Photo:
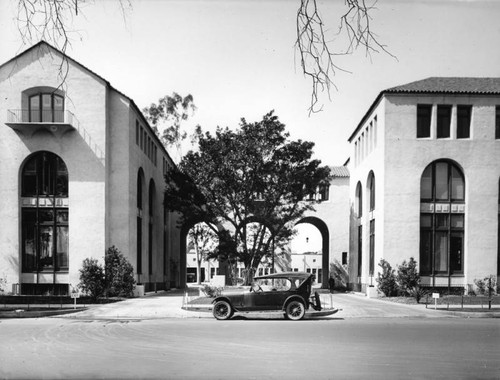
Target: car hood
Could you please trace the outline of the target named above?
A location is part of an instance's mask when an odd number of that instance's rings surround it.
[[[221,295],[236,295],[240,294],[247,293],[250,291],[250,287],[246,286],[248,287],[241,287],[225,289],[221,292]]]

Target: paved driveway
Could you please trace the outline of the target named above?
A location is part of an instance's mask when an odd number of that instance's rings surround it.
[[[83,319],[151,319],[174,318],[213,318],[210,312],[189,311],[182,310],[184,291],[175,290],[166,292],[152,293],[140,298],[129,299],[118,303],[94,306],[84,311],[60,317]],[[377,299],[370,299],[358,294],[346,293],[337,293],[332,295],[326,294],[321,295],[327,301],[332,301],[335,308],[342,309],[338,313],[326,318],[341,318],[345,319],[352,318],[419,317],[450,317],[458,314],[444,311],[436,311],[431,308],[426,309],[424,305],[407,305],[394,303]],[[277,319],[282,315],[278,312]],[[193,297],[193,291],[190,296]]]

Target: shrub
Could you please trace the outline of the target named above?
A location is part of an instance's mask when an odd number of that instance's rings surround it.
[[[128,297],[132,295],[135,283],[133,266],[131,264],[119,250],[114,245],[106,250],[105,259],[105,274],[106,294],[111,297],[116,296]]]
[[[408,262],[405,259],[402,264],[398,266],[396,280],[398,286],[398,290],[402,295],[406,296],[410,295],[410,292],[418,287],[420,281],[420,277],[417,268],[417,263],[412,256]]]
[[[222,289],[218,287],[208,285],[204,285],[204,286],[202,289],[202,290],[206,295],[208,297],[213,298],[221,294]]]
[[[378,282],[378,288],[388,297],[393,296],[397,294],[397,289],[396,278],[394,273],[395,271],[387,261],[383,259],[381,259],[378,265],[382,268],[382,273],[378,272],[377,284]]]
[[[477,289],[475,292],[475,293],[480,295],[484,295],[486,290],[486,285],[484,280],[482,279],[474,279],[474,284],[475,284]]]
[[[422,298],[426,296],[427,292],[423,289],[418,286],[418,285],[413,288],[409,289],[409,296],[414,297],[417,303],[419,303]]]
[[[86,258],[83,262],[80,271],[80,283],[78,286],[86,293],[90,296],[93,301],[96,301],[99,297],[103,295],[105,288],[105,278],[103,266],[99,264],[97,259],[90,258]]]

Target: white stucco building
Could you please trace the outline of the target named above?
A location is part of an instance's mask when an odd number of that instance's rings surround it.
[[[162,289],[183,283],[179,271],[179,231],[175,226],[175,216],[163,209],[164,171],[173,163],[133,100],[114,88],[103,78],[44,42],[41,42],[0,66],[0,196],[0,276],[7,281],[7,289],[24,294],[67,293],[70,285],[79,284],[79,270],[84,259],[92,257],[103,261],[105,250],[114,244],[134,266],[138,283],[145,284],[146,290]]]
[[[351,145],[350,172],[350,280],[352,288],[363,291],[376,282],[380,258],[386,260],[394,267],[413,256],[418,261],[423,286],[435,287],[471,287],[475,280],[499,273],[500,133],[500,78],[429,78],[382,91],[367,111],[349,139]]]

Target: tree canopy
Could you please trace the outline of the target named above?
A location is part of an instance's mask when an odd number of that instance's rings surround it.
[[[285,127],[271,111],[261,121],[249,123],[243,118],[237,130],[218,128],[214,134],[207,132],[199,136],[199,151],[186,153],[179,165],[179,169],[174,169],[168,173],[165,195],[165,207],[182,214],[182,222],[206,222],[218,234],[220,243],[217,252],[219,256],[242,262],[250,277],[264,257],[272,257],[274,247],[287,242],[293,232],[293,224],[307,211],[313,209],[315,201],[306,199],[320,187],[328,185],[330,179],[329,168],[321,165],[320,161],[312,158],[314,143],[305,141],[291,141]],[[222,233],[214,225],[225,226]]]

